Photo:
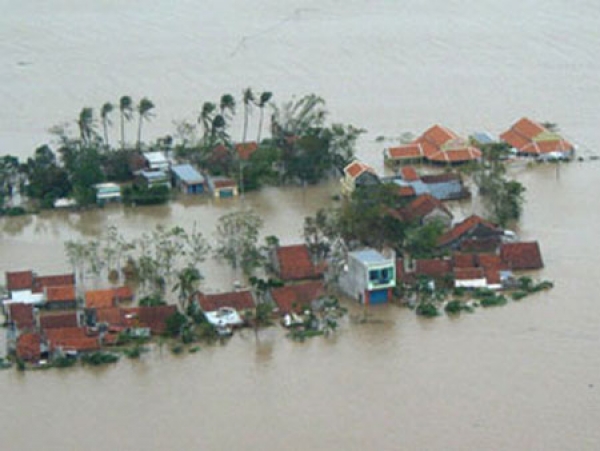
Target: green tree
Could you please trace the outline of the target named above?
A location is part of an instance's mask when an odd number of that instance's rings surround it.
[[[107,102],[102,105],[100,114],[103,128],[104,140],[104,144],[107,150],[110,146],[108,132],[108,126],[112,126],[112,122],[109,117],[114,110],[114,106],[111,102]]]
[[[141,148],[142,128],[143,121],[149,121],[153,115],[152,111],[155,107],[154,103],[148,98],[144,97],[140,101],[136,108],[138,115],[138,124],[137,145],[137,149],[140,150]]]
[[[260,143],[264,117],[264,110],[265,106],[269,103],[272,97],[272,92],[265,91],[260,94],[259,99],[257,105],[260,111],[260,115],[258,128],[257,139],[257,143]]]
[[[221,96],[219,106],[221,115],[231,120],[235,114],[236,102],[234,97],[230,94],[225,94]]]
[[[173,288],[173,292],[179,291],[178,297],[181,310],[186,311],[188,306],[189,300],[192,295],[197,289],[198,285],[203,278],[199,270],[194,266],[187,266],[177,273],[177,282]]]
[[[104,181],[104,176],[101,166],[101,156],[96,147],[83,147],[74,153],[73,160],[67,169],[72,182],[73,194],[74,198],[80,206],[86,206],[96,202],[96,191],[93,185]]]
[[[209,102],[204,102],[202,106],[200,114],[198,118],[198,123],[202,125],[203,129],[204,142],[205,146],[207,143],[208,137],[211,132],[213,124],[214,114],[217,108],[215,103]]]
[[[25,166],[25,171],[29,182],[26,188],[27,195],[32,198],[39,200],[44,208],[51,208],[55,200],[67,196],[71,190],[71,184],[67,171],[57,164],[56,156],[49,146],[45,145],[36,149],[33,158],[29,158]]]
[[[259,233],[263,223],[262,219],[255,213],[250,210],[239,210],[220,217],[218,221],[216,233],[217,245],[215,252],[216,257],[229,263],[234,269],[241,268],[246,275],[250,275],[258,267],[262,264],[263,260],[258,244]]]
[[[445,227],[441,221],[433,221],[422,226],[417,224],[412,224],[406,232],[405,249],[410,253],[413,258],[429,258],[433,257],[436,251],[439,238],[444,231]]]
[[[249,87],[244,90],[242,95],[243,100],[244,112],[244,120],[243,129],[242,142],[246,142],[247,137],[248,123],[249,116],[251,112],[253,103],[254,103],[255,99],[254,93],[250,87]]]
[[[129,96],[122,96],[119,102],[119,106],[121,122],[121,148],[125,150],[125,121],[129,122],[133,117],[133,99]]]
[[[85,145],[89,145],[92,143],[95,133],[95,121],[92,108],[86,107],[81,110],[77,122],[79,128],[81,141]]]

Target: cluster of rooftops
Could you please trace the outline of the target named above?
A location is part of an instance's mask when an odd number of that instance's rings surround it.
[[[428,129],[420,136],[411,142],[403,145],[388,148],[383,151],[386,162],[424,161],[434,164],[447,164],[462,163],[480,159],[482,155],[481,150],[476,146],[496,142],[488,133],[477,133],[473,135],[471,140],[464,139],[448,128],[436,124]],[[574,150],[574,146],[558,134],[549,130],[539,123],[527,118],[522,118],[500,135],[500,139],[510,145],[518,155],[540,157],[551,154],[565,158],[572,156]]]

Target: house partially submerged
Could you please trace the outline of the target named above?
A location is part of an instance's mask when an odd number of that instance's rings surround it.
[[[422,194],[405,206],[398,210],[399,218],[405,221],[417,223],[421,225],[425,225],[434,222],[441,222],[445,227],[449,227],[452,221],[453,216],[449,209],[439,200],[429,194]]]
[[[368,248],[348,253],[347,263],[339,277],[338,283],[341,290],[350,297],[366,305],[385,303],[392,299],[392,290],[396,285],[396,263],[394,251],[389,251],[385,253],[381,253],[373,249]]]
[[[68,285],[64,286],[45,287],[45,297],[44,308],[51,310],[68,310],[77,308],[77,299],[75,287],[74,285]]]
[[[515,123],[508,130],[501,134],[501,139],[514,148],[519,155],[536,157],[541,158],[568,159],[573,157],[575,150],[574,145],[564,139],[558,134],[549,130],[540,124],[528,118],[522,118]]]
[[[323,281],[313,281],[304,283],[274,288],[270,290],[270,297],[277,307],[278,313],[282,316],[290,314],[300,314],[315,301],[323,297],[326,293]]]
[[[238,195],[238,186],[235,180],[227,177],[219,176],[209,176],[208,179],[208,187],[210,191],[215,198],[230,198]]]
[[[465,244],[475,248],[478,244],[490,251],[495,251],[499,245],[504,234],[504,230],[500,227],[476,215],[471,215],[464,220],[456,224],[448,231],[441,236],[438,241],[438,246],[442,248],[459,249],[464,250],[463,245]]]
[[[391,165],[404,163],[414,161],[423,161],[435,164],[459,164],[477,160],[481,158],[481,151],[475,147],[469,144],[467,140],[460,137],[452,131],[440,125],[434,125],[423,133],[423,134],[411,143],[389,148],[384,150],[384,157],[386,164]]]
[[[325,265],[316,265],[313,261],[307,246],[303,244],[298,245],[278,246],[274,251],[272,257],[272,264],[276,274],[282,281],[292,281],[318,279],[323,278]]]
[[[171,169],[173,177],[173,186],[186,194],[202,194],[206,192],[206,182],[205,177],[190,164],[174,165]]]
[[[362,186],[372,186],[380,183],[379,177],[372,167],[358,160],[355,160],[346,166],[343,170],[343,176],[340,181],[342,194],[348,196],[352,194],[357,187]]]
[[[458,173],[429,174],[420,176],[412,166],[403,166],[398,172],[396,176],[383,178],[382,182],[389,183],[393,183],[399,186],[399,195],[402,197],[408,197],[419,196],[423,194],[429,194],[439,200],[456,200],[466,198],[470,196],[470,192],[464,185],[461,177]]]
[[[163,170],[144,170],[140,171],[137,179],[137,183],[144,184],[146,187],[150,188],[158,186],[164,186],[170,189],[171,185],[170,178],[167,172]]]
[[[194,296],[194,299],[210,323],[217,326],[239,326],[243,324],[246,314],[252,312],[256,306],[252,292],[248,290],[243,291],[236,291],[223,293],[207,294],[198,291]]]
[[[170,159],[166,156],[165,152],[159,151],[153,151],[151,152],[144,152],[143,157],[147,168],[152,171],[162,171],[166,172],[170,169],[171,163]]]
[[[122,200],[121,188],[118,184],[110,182],[93,185],[96,192],[96,200],[98,204],[103,205],[110,202],[118,202]]]
[[[532,270],[544,268],[540,249],[537,241],[525,242],[503,243],[500,247],[500,257],[512,270]]]

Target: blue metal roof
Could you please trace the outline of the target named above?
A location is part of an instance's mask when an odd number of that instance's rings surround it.
[[[194,167],[189,164],[182,164],[171,167],[171,169],[175,176],[186,183],[204,183],[204,178]]]
[[[498,142],[498,139],[491,135],[490,133],[486,132],[474,132],[472,136],[474,140],[478,142],[480,144],[490,144],[496,142]]]
[[[445,200],[460,197],[463,191],[463,188],[459,180],[453,180],[449,181],[435,183],[430,183],[427,185],[430,193],[432,196],[440,200]]]

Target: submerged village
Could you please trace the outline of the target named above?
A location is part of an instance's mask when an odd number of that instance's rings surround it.
[[[512,228],[522,213],[525,187],[508,175],[512,163],[561,162],[575,159],[575,146],[560,136],[554,125],[521,118],[498,137],[482,131],[463,138],[442,125],[434,125],[416,137],[406,136],[381,149],[386,175],[355,157],[356,142],[364,131],[351,125],[326,124],[327,113],[323,99],[311,94],[276,106],[270,92],[255,93],[247,88],[238,104],[232,94],[202,105],[197,122],[178,122],[176,133],[147,144],[142,141],[144,125],[151,120],[156,106],[146,97],[136,105],[129,96],[102,106],[98,120],[92,108],[83,108],[75,122],[76,132],[67,124],[52,128],[57,151],[44,144],[24,164],[9,155],[0,160],[0,202],[4,216],[31,214],[45,208],[67,208],[82,212],[118,201],[130,209],[173,201],[176,196],[210,196],[230,203],[261,186],[306,185],[333,178],[339,179],[339,193],[329,206],[304,219],[303,232],[296,243],[283,245],[275,235],[262,238],[263,219],[240,202],[240,208],[219,218],[213,241],[206,230],[158,227],[128,240],[114,226],[95,240],[65,242],[65,253],[73,269],[65,274],[37,274],[33,258],[30,267],[7,271],[2,299],[7,349],[0,365],[21,370],[71,366],[77,363],[95,365],[116,362],[120,357],[139,358],[152,343],[167,344],[174,354],[197,352],[205,344],[227,339],[239,328],[252,328],[259,337],[261,328],[283,326],[292,340],[335,334],[352,304],[365,306],[365,315],[354,322],[368,322],[367,307],[390,303],[412,309],[420,316],[456,315],[511,302],[552,287],[552,282],[537,280],[535,272],[543,267],[542,249],[538,241],[521,241]],[[213,257],[228,264],[240,277],[229,292],[212,292],[200,269],[204,261]],[[479,195],[486,211],[459,218],[452,213],[451,203]],[[243,126],[240,141],[231,138],[236,111]],[[113,146],[108,132],[114,122],[121,138]],[[126,129],[136,128],[136,145],[126,143]],[[258,117],[258,127],[251,131],[249,125],[252,109]],[[264,122],[269,122],[269,137],[262,137]]]

